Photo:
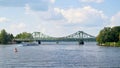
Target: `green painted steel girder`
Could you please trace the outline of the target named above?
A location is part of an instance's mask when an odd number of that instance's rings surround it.
[[[34,32],[32,33],[34,40],[64,40],[62,41],[67,40],[80,40],[89,39],[93,39],[94,38],[95,40],[95,37],[82,31],[79,31],[77,32],[64,37],[52,37],[44,34],[40,32]]]

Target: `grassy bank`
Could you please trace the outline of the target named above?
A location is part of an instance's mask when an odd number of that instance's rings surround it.
[[[98,44],[101,46],[105,46],[116,47],[120,47],[120,42],[105,42],[107,43]]]

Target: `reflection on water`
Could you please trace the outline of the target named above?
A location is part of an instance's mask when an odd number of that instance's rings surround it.
[[[18,45],[10,45],[0,46],[0,67],[3,68],[96,68],[101,67],[99,68],[108,67],[120,67],[120,48],[114,47],[105,47],[97,46],[95,42],[88,42],[90,43],[85,43],[85,45],[70,44],[72,43],[66,45],[62,44],[56,45],[57,44],[46,45],[32,46],[23,46],[25,47]],[[15,46],[18,50],[18,52],[14,52],[14,50]]]

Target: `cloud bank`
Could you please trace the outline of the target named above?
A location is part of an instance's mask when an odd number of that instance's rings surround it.
[[[94,26],[99,26],[97,25],[101,26],[99,25],[103,26],[104,21],[108,18],[107,17],[103,12],[89,6],[84,6],[86,7],[78,8],[72,8],[64,10],[65,9],[56,8],[54,9],[57,13],[62,15],[68,22],[69,23],[75,23],[83,25],[87,25],[86,26],[88,25],[93,27]]]
[[[68,33],[64,33],[67,31],[69,33],[73,33],[73,31],[75,32],[79,30],[81,30],[86,31],[92,29],[90,30],[95,30],[100,28],[102,28],[100,27],[105,25],[105,21],[107,20],[107,16],[103,13],[103,11],[96,9],[90,6],[86,6],[79,8],[70,8],[66,9],[56,8],[58,7],[54,8],[49,8],[48,11],[32,11],[30,6],[28,5],[26,5],[25,10],[26,10],[26,14],[31,15],[34,17],[36,17],[38,21],[41,21],[38,24],[37,29],[42,32],[43,32],[47,33],[45,34],[50,33],[50,35],[55,34],[52,36],[56,35],[55,36],[65,35]]]
[[[97,3],[101,3],[105,1],[103,0],[80,0],[81,2],[85,2],[90,3],[92,2]]]
[[[120,26],[120,12],[117,13],[111,17],[110,23],[111,21],[110,25],[111,27],[116,26]]]
[[[3,23],[8,21],[10,20],[5,17],[0,17],[0,23]]]
[[[79,0],[75,1],[71,0],[72,1],[76,4],[77,1],[77,4],[78,5],[73,5],[73,3],[71,2],[67,3],[69,0],[66,1],[64,5],[60,5],[65,1],[58,1],[57,3],[57,0],[18,0],[20,1],[14,0],[0,0],[0,8],[4,8],[4,9],[3,10],[7,12],[7,14],[5,13],[2,15],[1,13],[1,16],[3,16],[5,17],[0,17],[1,28],[4,28],[8,30],[13,33],[17,33],[25,31],[32,32],[37,31],[42,32],[49,35],[56,36],[61,36],[73,33],[80,30],[88,33],[94,35],[96,35],[99,31],[101,29],[107,25],[112,26],[119,25],[120,19],[119,21],[120,16],[120,12],[117,13],[110,17],[108,17],[104,12],[106,11],[99,9],[101,8],[94,8],[96,7],[91,4],[95,3],[97,3],[93,5],[97,5],[98,3],[102,3],[105,1],[103,0]],[[11,18],[10,20],[10,23],[3,23],[1,22],[5,22],[9,21],[7,18]],[[11,17],[12,14],[9,15],[12,11],[13,13],[13,17]],[[20,14],[15,13],[15,15],[14,12],[19,12]],[[83,4],[82,6],[78,4]],[[8,12],[9,9],[11,12]],[[65,4],[67,4],[67,8],[66,6]],[[17,11],[15,10],[18,9]],[[6,26],[9,25],[11,26]],[[20,30],[19,32],[17,31]],[[87,3],[87,7],[86,5]],[[3,7],[7,7],[5,8]],[[4,16],[5,14],[6,16]],[[31,27],[32,25],[32,29]],[[21,18],[22,17],[24,18]],[[12,22],[11,20],[12,19]],[[111,23],[108,23],[109,22]]]
[[[0,6],[7,7],[23,7],[27,4],[29,4],[32,10],[39,11],[44,11],[48,10],[50,4],[55,3],[55,0],[0,0]]]

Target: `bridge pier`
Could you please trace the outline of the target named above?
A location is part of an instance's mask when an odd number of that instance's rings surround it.
[[[41,41],[39,39],[38,44],[41,44]]]
[[[56,41],[56,44],[59,44],[59,41]]]
[[[82,40],[78,42],[80,46],[81,45],[84,45],[84,41]]]

